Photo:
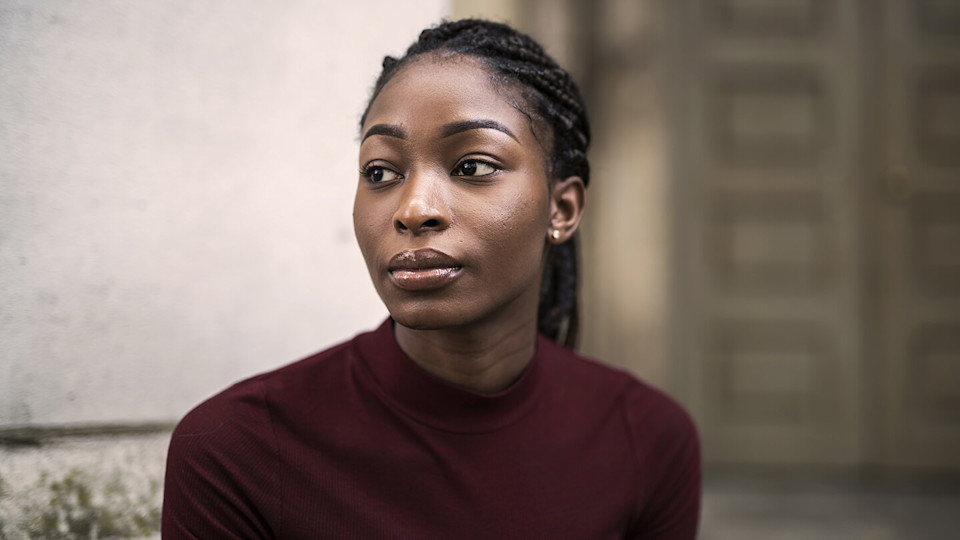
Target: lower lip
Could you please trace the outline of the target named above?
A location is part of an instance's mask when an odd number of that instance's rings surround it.
[[[394,270],[390,272],[393,280],[399,288],[411,291],[418,291],[436,289],[445,286],[459,275],[460,267],[443,267],[441,268],[433,268],[418,270],[410,270],[404,269]]]

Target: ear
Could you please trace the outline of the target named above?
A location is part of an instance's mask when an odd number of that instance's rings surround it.
[[[560,244],[571,238],[577,230],[584,211],[585,199],[585,186],[583,180],[576,175],[555,181],[551,189],[550,227],[547,233],[547,241],[553,244]]]

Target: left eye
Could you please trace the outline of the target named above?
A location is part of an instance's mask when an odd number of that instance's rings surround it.
[[[479,160],[466,160],[458,165],[453,172],[454,176],[468,176],[472,177],[479,176],[486,176],[493,173],[497,170],[494,166]]]

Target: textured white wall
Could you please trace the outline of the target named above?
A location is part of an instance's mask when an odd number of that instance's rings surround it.
[[[386,313],[374,292],[354,240],[350,215],[356,180],[356,123],[384,53],[400,53],[421,28],[440,19],[448,9],[444,0],[372,0],[336,1],[170,0],[162,2],[106,2],[6,0],[0,4],[0,425],[88,422],[173,420],[205,397],[239,378],[286,363],[377,324]]]

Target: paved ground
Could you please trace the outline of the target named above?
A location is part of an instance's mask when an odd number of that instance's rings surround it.
[[[700,540],[960,540],[960,484],[955,481],[918,481],[914,478],[876,479],[788,475],[762,478],[758,473],[712,475],[708,473],[705,484],[704,505]]]

